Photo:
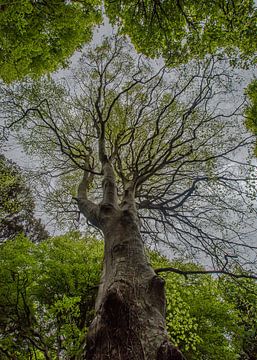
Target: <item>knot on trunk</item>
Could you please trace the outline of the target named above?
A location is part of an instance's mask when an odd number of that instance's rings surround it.
[[[100,209],[101,213],[105,213],[103,214],[109,213],[114,211],[115,209],[114,205],[110,203],[106,203],[102,202],[101,204],[100,202]]]
[[[120,327],[121,328],[128,328],[129,324],[129,308],[127,303],[122,294],[118,289],[114,288],[110,290],[109,290],[107,296],[106,294],[106,299],[103,306],[104,308],[105,321],[107,322],[110,327],[116,328]]]
[[[154,307],[155,307],[159,310],[163,317],[165,317],[166,308],[165,293],[165,281],[161,277],[156,275],[150,280],[149,291],[151,294],[151,301]]]
[[[126,292],[126,284],[118,284],[119,288],[112,288],[108,290],[102,307],[95,322],[91,328],[88,337],[86,355],[85,360],[103,360],[107,359],[132,360],[146,360],[140,339],[141,337],[140,328],[134,311],[130,305],[128,292],[129,294],[132,290],[130,289]]]

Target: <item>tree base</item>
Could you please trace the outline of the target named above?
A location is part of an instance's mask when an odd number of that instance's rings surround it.
[[[183,360],[184,358],[181,352],[169,343],[167,337],[165,330],[162,325],[157,323],[153,326],[154,314],[151,308],[144,302],[143,304],[135,301],[135,294],[132,294],[128,284],[120,284],[117,288],[117,282],[113,288],[108,291],[103,302],[100,310],[90,327],[87,340],[86,353],[82,359],[89,360],[149,360]]]

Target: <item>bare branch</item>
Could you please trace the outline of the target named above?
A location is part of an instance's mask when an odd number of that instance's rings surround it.
[[[223,270],[181,270],[176,268],[170,267],[166,267],[164,268],[158,268],[154,270],[156,274],[158,274],[164,272],[171,272],[186,276],[189,275],[202,275],[213,274],[230,276],[230,277],[238,279],[240,278],[253,279],[257,280],[257,275],[245,274],[238,274],[230,272]]]

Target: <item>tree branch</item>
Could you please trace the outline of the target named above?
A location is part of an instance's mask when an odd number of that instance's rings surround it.
[[[88,199],[88,194],[87,196],[88,189],[93,180],[93,174],[91,174],[86,170],[84,170],[84,172],[82,180],[80,184],[79,183],[77,198],[74,199],[77,200],[77,201],[79,209],[82,213],[92,225],[98,228],[101,228],[99,218],[99,206],[94,203]],[[87,163],[85,164],[86,168],[90,168],[89,159],[88,157],[87,159]]]
[[[244,278],[253,279],[257,280],[257,275],[241,274],[237,274],[233,273],[223,270],[181,270],[176,268],[170,267],[167,267],[163,268],[158,268],[154,270],[156,274],[158,274],[162,272],[173,272],[182,275],[186,276],[189,275],[200,275],[213,274],[217,274],[226,275],[235,278]]]

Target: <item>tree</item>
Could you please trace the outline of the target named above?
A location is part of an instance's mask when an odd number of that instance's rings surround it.
[[[253,0],[219,1],[176,1],[166,0],[162,1],[150,0],[143,0],[137,1],[131,0],[121,1],[106,0],[105,5],[107,14],[112,22],[119,25],[121,32],[129,35],[137,50],[151,57],[162,56],[172,66],[197,58],[202,58],[206,55],[215,53],[226,54],[235,62],[236,58],[241,64],[248,60],[255,62],[256,58],[256,8]]]
[[[78,194],[74,197],[81,212],[92,226],[102,232],[105,242],[105,251],[102,277],[96,302],[96,315],[88,331],[86,352],[81,357],[87,359],[103,359],[107,357],[126,359],[183,359],[181,353],[170,344],[165,326],[165,305],[164,282],[151,267],[144,250],[144,243],[151,240],[173,250],[173,254],[182,253],[188,257],[205,257],[212,261],[215,270],[226,271],[235,264],[254,263],[255,248],[249,237],[254,235],[253,219],[256,211],[248,200],[246,184],[249,179],[249,164],[235,159],[237,151],[251,148],[254,139],[243,131],[235,134],[235,129],[242,129],[243,104],[231,85],[231,76],[226,69],[227,63],[211,56],[202,62],[197,61],[173,70],[162,67],[156,70],[144,57],[137,57],[123,38],[105,39],[102,45],[90,50],[81,58],[81,67],[74,75],[60,83],[46,79],[41,82],[28,82],[6,90],[5,115],[13,115],[6,121],[6,127],[20,130],[18,135],[25,148],[41,157],[41,170],[39,177],[43,182],[46,175],[62,177],[62,189],[54,188],[53,205],[60,205],[64,211],[72,205],[65,207],[63,191],[66,179],[78,182],[78,174],[83,173],[83,179],[78,187]],[[226,106],[233,95],[237,101],[236,107]]]
[[[2,0],[0,3],[0,42],[1,46],[0,65],[0,76],[4,81],[9,82],[20,79],[27,75],[34,76],[40,76],[47,72],[53,72],[60,66],[64,66],[68,58],[79,48],[92,37],[92,27],[100,22],[101,16],[99,10],[100,2],[96,0],[72,1],[57,0],[53,1],[48,0],[44,1],[20,0],[13,2]]]
[[[73,359],[79,356],[86,332],[94,315],[94,303],[100,278],[103,249],[103,243],[95,239],[82,237],[75,232],[54,238],[50,238],[39,244],[35,244],[22,236],[17,237],[14,241],[5,243],[0,249],[1,257],[1,282],[0,298],[1,302],[0,315],[1,322],[0,330],[1,334],[0,347],[1,359],[56,359]],[[247,316],[243,309],[239,311],[237,301],[232,294],[240,290],[240,295],[248,297],[248,305],[252,307],[251,319],[256,319],[256,298],[248,296],[248,292],[245,288],[222,279],[215,279],[208,275],[187,278],[174,273],[165,275],[167,298],[167,322],[169,336],[176,345],[185,352],[187,360],[203,359],[210,360],[235,360],[243,350],[240,338],[249,338],[249,328],[245,330],[241,323],[242,316]],[[192,264],[172,263],[152,250],[148,255],[153,267],[175,266],[185,270],[199,270],[203,268]],[[256,291],[256,285],[252,283],[252,292]]]
[[[23,233],[33,241],[37,242],[43,240],[48,236],[47,232],[41,222],[41,221],[35,218],[34,213],[35,206],[31,191],[27,186],[19,168],[12,162],[8,160],[2,155],[0,157],[0,191],[1,195],[0,200],[0,243],[12,239],[19,234]]]
[[[93,316],[93,308],[96,291],[95,287],[98,283],[101,267],[102,243],[89,239],[82,239],[77,233],[70,233],[65,236],[54,238],[50,238],[39,244],[35,244],[21,235],[11,242],[7,242],[0,248],[1,258],[0,324],[1,335],[0,346],[1,359],[74,359],[88,326]]]
[[[240,360],[252,360],[256,359],[257,353],[257,332],[256,303],[256,283],[249,279],[241,280],[238,284],[228,279],[223,279],[222,284],[225,297],[226,301],[232,301],[240,312],[240,316],[239,325],[243,327],[243,332],[240,337],[242,342],[240,356]]]
[[[133,43],[139,51],[151,57],[162,56],[166,59],[167,63],[173,66],[197,57],[203,58],[206,54],[221,53],[226,53],[232,60],[245,65],[249,62],[255,62],[256,38],[256,11],[253,0],[221,1],[217,2],[209,1],[170,1],[143,0],[137,1],[131,0],[121,1],[105,0],[104,5],[106,13],[114,24],[119,26],[121,31],[129,35]],[[9,82],[20,79],[27,75],[35,77],[45,73],[55,71],[58,67],[66,64],[69,57],[85,43],[91,39],[93,27],[101,22],[101,2],[97,0],[73,0],[69,1],[59,0],[52,1],[48,0],[43,1],[23,0],[12,2],[1,0],[0,5],[0,37],[1,41],[0,76],[5,82]]]
[[[203,267],[190,263],[184,263],[177,261],[170,262],[165,257],[161,257],[158,253],[152,252],[150,257],[152,265],[155,269],[160,267],[167,268],[172,266],[175,271],[178,267],[181,271],[181,274],[170,273],[163,275],[165,280],[167,309],[166,316],[167,327],[170,338],[174,344],[180,348],[187,360],[195,360],[202,359],[207,360],[236,359],[242,351],[241,337],[249,335],[242,328],[240,323],[241,313],[237,309],[235,305],[236,301],[232,296],[229,300],[226,296],[226,288],[227,282],[222,279],[215,279],[209,275],[186,275],[192,271],[204,271]],[[254,294],[251,305],[255,307]],[[245,287],[242,292],[248,292]],[[232,281],[236,289],[239,284],[235,285]]]

